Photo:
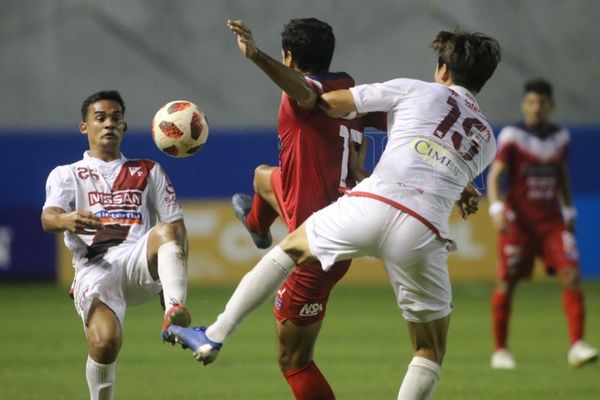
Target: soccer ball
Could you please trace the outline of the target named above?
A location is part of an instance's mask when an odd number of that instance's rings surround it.
[[[164,153],[170,156],[180,158],[191,156],[203,147],[208,137],[209,129],[204,113],[192,102],[184,100],[178,100],[167,103],[158,110],[153,119],[152,126],[152,138],[157,147]]]

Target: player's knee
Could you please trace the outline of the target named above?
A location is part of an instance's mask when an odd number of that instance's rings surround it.
[[[278,246],[299,265],[305,263],[315,261],[316,259],[312,254],[309,247],[304,224],[288,235]]]
[[[257,179],[257,177],[260,177],[264,175],[265,174],[270,173],[270,171],[272,168],[271,166],[264,164],[260,164],[262,165],[257,166],[254,171],[254,179]]]
[[[445,346],[433,346],[428,348],[424,347],[416,351],[413,355],[426,358],[437,363],[437,364],[441,366],[446,352]]]
[[[559,274],[559,277],[564,287],[569,288],[575,288],[579,285],[580,277],[579,273],[576,269],[570,268],[563,268]]]
[[[272,167],[265,164],[262,164],[255,168],[253,182],[253,186],[255,193],[263,194],[266,190],[265,186],[265,182],[269,182],[270,178],[270,174],[272,170]]]
[[[278,355],[278,362],[280,369],[284,373],[293,369],[299,368],[307,364],[311,361],[310,355],[303,351],[293,351],[289,349],[281,348]]]
[[[88,335],[88,343],[90,354],[95,361],[102,364],[109,364],[115,361],[121,346],[121,341],[119,337],[115,335],[110,336],[94,335]]]
[[[280,350],[278,356],[278,362],[281,372],[285,373],[293,368],[292,364],[292,360],[289,352],[285,350]]]
[[[516,280],[498,280],[496,284],[496,291],[505,294],[512,294],[515,288],[518,281]]]
[[[161,243],[165,243],[173,240],[180,241],[184,240],[185,238],[178,228],[178,227],[173,224],[161,222],[155,225],[153,229],[153,234],[158,238]]]

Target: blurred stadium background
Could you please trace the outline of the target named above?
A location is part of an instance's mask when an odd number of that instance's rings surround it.
[[[584,0],[564,2],[536,0],[473,1],[341,0],[269,1],[265,0],[148,2],[143,0],[116,1],[28,0],[16,2],[2,1],[0,20],[0,87],[3,93],[0,99],[0,167],[4,174],[0,198],[0,288],[3,312],[14,312],[13,305],[40,290],[38,286],[22,285],[22,281],[41,281],[51,297],[56,293],[46,285],[56,282],[59,289],[71,283],[72,269],[60,237],[42,233],[39,221],[46,177],[53,167],[78,160],[88,143],[78,132],[79,108],[84,97],[100,89],[119,89],[127,104],[128,131],[122,150],[128,158],[153,158],[162,164],[171,176],[185,210],[190,239],[190,279],[194,287],[231,287],[260,256],[229,208],[228,198],[235,192],[250,192],[254,167],[262,163],[277,164],[276,122],[279,91],[260,71],[240,55],[231,33],[225,27],[226,18],[243,18],[253,30],[258,46],[272,56],[279,57],[281,28],[290,18],[315,16],[332,24],[338,41],[331,69],[350,71],[358,83],[385,80],[401,76],[431,80],[435,58],[428,45],[438,30],[458,28],[484,32],[498,39],[503,47],[503,62],[480,96],[480,105],[496,128],[519,119],[522,84],[528,78],[543,77],[555,83],[556,121],[572,128],[572,143],[569,161],[575,202],[580,214],[577,229],[583,275],[591,292],[588,312],[593,327],[597,327],[599,297],[593,297],[600,287],[600,253],[595,240],[600,219],[600,175],[597,170],[600,124],[596,95],[600,92],[600,81],[596,78],[600,58],[596,49],[600,3]],[[485,201],[481,212],[466,223],[454,216],[451,229],[460,249],[450,260],[451,275],[465,297],[480,302],[482,335],[488,335],[487,289],[495,274],[495,237],[490,227]],[[161,105],[173,99],[194,100],[206,113],[212,130],[206,147],[191,159],[175,160],[162,155],[152,144],[149,133],[152,116]],[[387,278],[376,260],[364,259],[357,262],[343,285],[387,285]],[[372,132],[369,165],[374,163],[386,142],[383,134]],[[78,329],[75,313],[65,297],[70,325],[70,331]],[[534,290],[529,300],[541,299],[545,290]],[[597,346],[600,339],[597,328],[589,340]],[[286,228],[278,224],[274,236],[283,237]],[[399,373],[392,377],[390,393],[394,394]],[[564,326],[559,326],[558,344],[563,346]],[[559,303],[551,311],[562,323]],[[0,369],[0,380],[9,379],[5,369]],[[80,373],[80,365],[73,365],[69,372]],[[479,363],[487,364],[487,347]],[[391,364],[403,370],[405,362]],[[77,354],[84,352],[82,340]],[[195,297],[201,308],[205,301]]]

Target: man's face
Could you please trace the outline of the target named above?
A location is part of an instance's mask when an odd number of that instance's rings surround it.
[[[99,150],[105,152],[118,152],[120,148],[120,144],[126,127],[123,110],[118,102],[111,100],[100,100],[90,105],[88,109],[85,121],[80,124],[80,132],[87,135],[91,150]]]
[[[548,96],[533,92],[527,92],[522,101],[521,107],[525,124],[529,126],[538,126],[547,124],[554,106],[553,101]]]

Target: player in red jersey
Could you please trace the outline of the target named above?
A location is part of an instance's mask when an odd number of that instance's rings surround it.
[[[258,248],[268,248],[271,244],[270,227],[279,214],[291,232],[303,223],[311,214],[335,201],[341,195],[340,188],[354,186],[355,176],[363,174],[362,168],[353,168],[362,164],[365,146],[361,146],[361,154],[356,154],[355,143],[361,143],[364,119],[348,120],[329,117],[316,106],[317,97],[324,92],[354,86],[354,81],[348,74],[328,72],[335,45],[334,33],[329,25],[314,18],[290,20],[282,32],[282,62],[278,62],[260,51],[255,44],[250,29],[240,21],[228,21],[228,27],[236,34],[240,50],[260,68],[283,90],[279,110],[278,126],[280,167],[262,165],[256,168],[254,179],[254,198],[244,194],[234,194],[232,201],[235,212],[249,231]],[[288,278],[277,292],[274,311],[277,322],[278,356],[280,367],[296,399],[334,399],[333,391],[313,360],[313,349],[321,327],[331,289],[346,273],[350,264],[350,260],[341,263],[326,273],[317,262],[296,271]],[[349,160],[352,156],[352,171],[349,171]]]
[[[187,292],[187,238],[182,211],[176,199],[175,192],[165,172],[156,162],[149,160],[128,160],[119,151],[126,128],[124,103],[118,91],[100,91],[86,98],[81,107],[82,121],[79,127],[81,133],[87,136],[89,147],[82,159],[74,163],[56,167],[49,175],[46,186],[46,198],[41,217],[43,229],[48,232],[63,232],[66,246],[72,251],[75,274],[72,289],[72,295],[77,311],[82,319],[89,352],[86,364],[86,376],[91,400],[113,400],[116,375],[116,360],[123,342],[123,327],[127,306],[145,303],[162,291],[164,305],[168,307],[164,315],[161,336],[164,341],[175,342],[167,331],[170,325],[188,326],[191,321],[190,314],[184,306]]]
[[[498,235],[499,263],[498,282],[492,296],[492,311],[495,348],[491,361],[492,368],[511,369],[516,368],[516,363],[507,346],[508,328],[513,293],[519,280],[531,277],[535,256],[542,257],[548,273],[557,275],[563,287],[563,303],[566,316],[571,347],[568,353],[568,362],[571,366],[578,367],[597,359],[598,351],[583,341],[585,312],[583,294],[580,288],[577,250],[574,236],[575,210],[572,204],[566,165],[566,156],[570,138],[568,130],[552,124],[549,119],[554,106],[551,84],[544,80],[533,80],[526,83],[522,103],[523,123],[503,128],[498,137],[499,150],[488,176],[489,211]],[[500,180],[503,175],[508,175],[508,188],[503,202],[500,196]]]

